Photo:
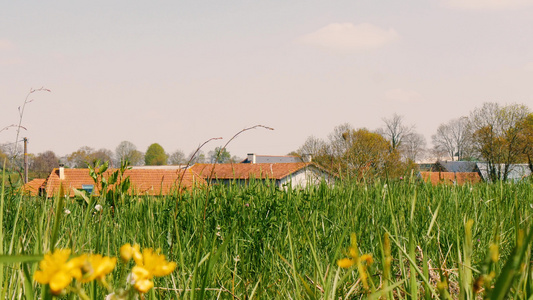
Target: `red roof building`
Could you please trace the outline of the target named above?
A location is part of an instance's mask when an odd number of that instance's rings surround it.
[[[129,177],[130,183],[129,193],[139,195],[166,195],[171,194],[179,190],[188,189],[198,186],[205,185],[205,180],[195,174],[192,170],[174,169],[128,169],[123,173],[123,178]],[[100,193],[99,188],[100,182],[95,187],[95,183],[89,173],[89,169],[79,169],[55,168],[39,188],[39,194],[42,196],[51,197],[58,194],[62,185],[65,195],[74,196],[74,189],[81,190],[91,190],[93,194],[97,195]],[[118,169],[108,169],[102,176],[106,178]]]
[[[331,174],[311,163],[297,162],[299,163],[254,163],[232,164],[196,164],[190,168],[197,174],[209,182],[213,183],[216,182],[229,183],[233,182],[238,183],[247,183],[250,179],[267,180],[274,180],[279,187],[289,183],[293,186],[298,186],[302,187],[310,183],[315,184],[319,183],[324,180],[328,183],[332,183],[334,178]]]
[[[462,185],[468,183],[472,184],[481,182],[482,180],[480,175],[476,172],[420,172],[421,177],[425,182],[429,182],[434,185],[441,184],[455,184]]]

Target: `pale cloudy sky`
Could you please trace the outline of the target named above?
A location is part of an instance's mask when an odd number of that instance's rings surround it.
[[[379,128],[383,118],[398,113],[429,140],[438,125],[468,113],[485,102],[522,103],[533,109],[533,0],[468,0],[356,1],[231,1],[85,1],[4,1],[0,14],[0,128],[18,122],[18,110],[29,89],[44,86],[53,92],[33,94],[34,101],[27,105],[23,123],[32,154],[51,149],[61,156],[85,146],[114,150],[121,140],[131,140],[142,152],[153,142],[160,143],[168,153],[181,148],[186,154],[211,137],[226,138],[206,146],[206,152],[220,145],[241,129],[258,124],[274,127],[274,131],[258,129],[243,134],[228,146],[231,154],[243,157],[248,153],[282,155],[297,149],[309,135],[326,138],[336,125],[347,122],[356,127]],[[0,143],[14,142],[13,129],[0,132]]]

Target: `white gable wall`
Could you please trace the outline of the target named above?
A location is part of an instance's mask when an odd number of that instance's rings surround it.
[[[328,174],[322,171],[317,168],[310,166],[308,166],[278,181],[278,186],[282,187],[286,185],[288,186],[304,188],[309,184],[314,185],[320,184],[324,179],[329,184],[331,184],[333,180]]]

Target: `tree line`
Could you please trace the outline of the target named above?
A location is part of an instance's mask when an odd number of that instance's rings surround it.
[[[364,128],[355,129],[347,123],[336,126],[325,140],[311,136],[293,153],[298,155],[311,154],[314,162],[344,178],[352,178],[363,180],[379,177],[389,177],[398,178],[406,175],[416,168],[415,163],[423,159],[435,161],[444,159],[455,161],[481,161],[486,163],[489,175],[492,180],[506,180],[514,164],[526,163],[533,172],[533,151],[531,147],[533,140],[533,116],[527,106],[520,104],[501,105],[490,101],[475,109],[465,116],[458,117],[440,125],[432,136],[432,148],[427,148],[424,136],[416,132],[414,125],[406,125],[403,117],[396,114],[389,118],[384,118],[382,127],[375,130]]]
[[[167,153],[161,145],[157,143],[151,144],[144,153],[139,151],[135,145],[129,141],[123,141],[116,147],[114,152],[104,148],[96,150],[88,146],[84,146],[66,156],[60,157],[50,150],[35,154],[30,153],[28,156],[29,166],[32,178],[44,178],[49,175],[52,170],[62,164],[70,168],[81,168],[94,167],[97,162],[105,163],[106,162],[112,167],[119,167],[123,161],[127,161],[129,165],[134,166],[148,165],[150,166],[173,165],[181,165],[197,163],[218,163],[239,162],[243,159],[235,156],[231,156],[230,152],[225,149],[218,147],[208,152],[207,154],[202,151],[193,151],[187,156],[182,150],[178,149],[171,153]],[[7,163],[6,169],[11,170],[20,170],[24,164],[21,156],[14,157],[13,144],[4,144],[0,146],[0,161]]]
[[[533,141],[533,115],[527,106],[520,104],[501,105],[492,101],[472,110],[468,115],[458,117],[439,125],[435,133],[431,137],[432,147],[428,148],[424,136],[416,131],[416,126],[406,124],[404,117],[396,114],[384,119],[382,127],[372,130],[365,128],[354,128],[347,123],[336,126],[326,139],[309,136],[299,148],[289,154],[299,155],[310,154],[315,163],[343,178],[368,179],[379,177],[400,178],[418,167],[414,164],[422,160],[482,161],[487,163],[489,176],[494,180],[507,179],[514,163],[526,163],[533,172],[533,151],[530,146]],[[238,162],[243,159],[231,155],[226,149],[219,147],[206,153],[202,151],[194,151],[188,155],[179,149],[169,154],[157,143],[150,145],[145,152],[139,151],[135,145],[128,141],[123,141],[113,151],[106,149],[96,149],[84,146],[64,157],[59,157],[52,151],[28,155],[30,167],[35,177],[44,177],[61,162],[69,168],[83,168],[94,165],[96,161],[107,162],[112,166],[119,166],[121,162],[127,160],[130,165],[181,165],[189,163],[217,163]],[[9,155],[21,151],[12,144],[0,145],[0,160],[8,159],[8,169],[20,169],[22,165],[22,156]]]

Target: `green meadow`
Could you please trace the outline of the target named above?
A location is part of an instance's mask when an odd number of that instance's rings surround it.
[[[402,181],[363,183],[339,182],[335,186],[319,185],[302,189],[288,187],[279,190],[273,184],[252,182],[247,186],[228,186],[218,185],[165,197],[129,196],[118,192],[99,197],[72,199],[57,196],[51,199],[25,196],[13,188],[4,187],[1,196],[0,299],[79,299],[74,287],[83,289],[87,299],[103,299],[113,291],[118,295],[122,288],[127,286],[133,263],[118,259],[114,270],[105,277],[108,288],[96,281],[82,284],[74,280],[61,294],[53,295],[47,285],[35,282],[33,277],[44,254],[54,249],[71,249],[73,256],[90,253],[120,258],[120,247],[126,243],[139,244],[141,248],[159,249],[166,259],[176,263],[176,268],[170,275],[153,278],[154,287],[144,294],[134,293],[123,299],[432,299],[528,299],[533,295],[531,254],[533,195],[530,183],[503,183],[456,186],[430,186],[413,178]],[[337,263],[346,257],[349,265],[341,269]]]

